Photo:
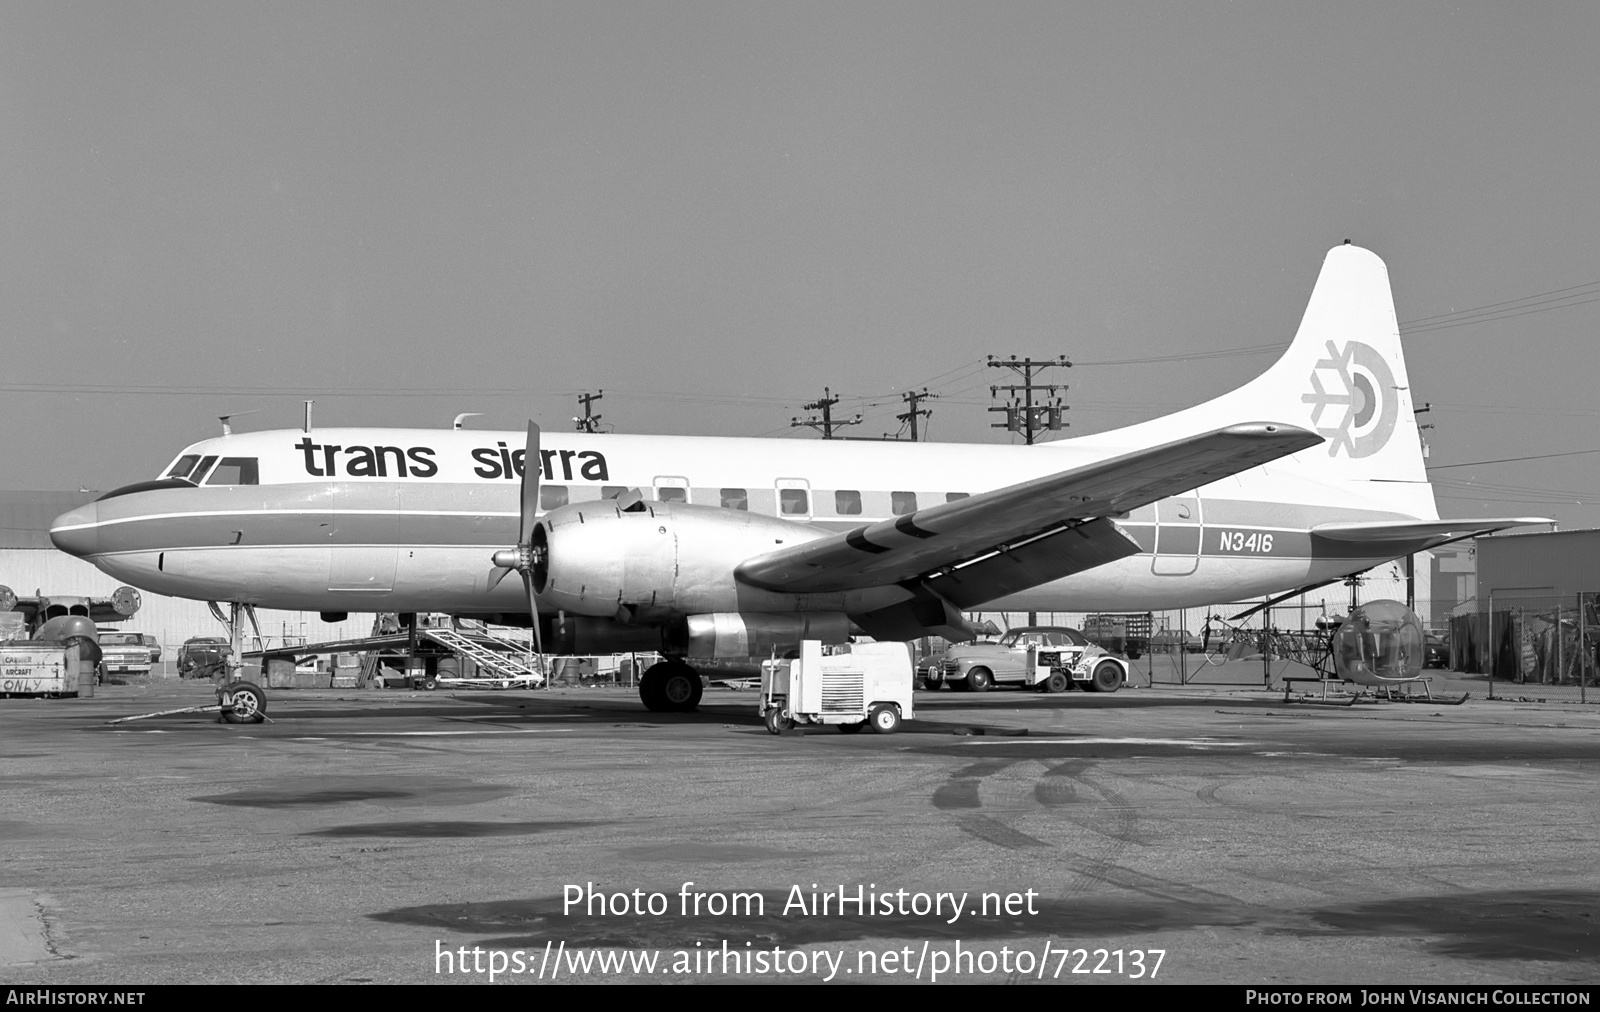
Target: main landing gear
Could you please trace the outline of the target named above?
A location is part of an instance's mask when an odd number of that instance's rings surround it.
[[[651,666],[642,674],[639,685],[640,698],[651,712],[689,712],[695,710],[703,695],[703,683],[697,670],[680,659],[668,659]]]

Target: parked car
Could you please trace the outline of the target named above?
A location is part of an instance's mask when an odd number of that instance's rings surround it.
[[[1425,644],[1424,667],[1429,668],[1448,668],[1450,663],[1450,654],[1448,646],[1441,637],[1432,633],[1425,633]]]
[[[195,637],[186,641],[180,649],[177,659],[177,670],[180,678],[211,678],[226,671],[232,657],[232,647],[227,639],[220,637]]]
[[[152,665],[159,663],[161,658],[162,652],[160,644],[153,634],[141,634],[142,641],[148,648],[150,652],[150,660]]]
[[[983,692],[992,686],[1006,684],[1021,686],[1033,683],[1028,667],[1029,649],[1033,647],[1058,647],[1073,654],[1072,667],[1089,671],[1089,681],[1076,683],[1091,691],[1114,692],[1126,681],[1128,673],[1127,660],[1093,644],[1079,630],[1063,627],[1020,627],[1006,633],[995,643],[982,642],[951,646],[944,654],[942,669],[943,681],[958,689]]]
[[[1176,653],[1179,647],[1186,653],[1200,653],[1203,645],[1199,636],[1186,630],[1162,629],[1151,636],[1150,649],[1152,653]]]

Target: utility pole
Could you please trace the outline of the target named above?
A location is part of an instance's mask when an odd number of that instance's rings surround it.
[[[862,423],[862,416],[858,413],[853,419],[843,420],[833,420],[831,412],[831,407],[839,402],[839,398],[831,397],[831,388],[825,387],[824,398],[802,405],[803,410],[821,412],[821,420],[814,418],[802,420],[797,417],[792,418],[791,427],[807,426],[821,432],[823,439],[834,439],[834,429]]]
[[[577,399],[583,409],[583,415],[572,418],[578,432],[593,433],[598,432],[598,424],[603,416],[593,413],[592,409],[593,403],[603,398],[603,389],[593,394],[585,393],[579,395]]]
[[[895,419],[905,424],[910,424],[910,441],[919,441],[918,417],[931,417],[931,409],[922,409],[917,406],[920,401],[938,396],[930,394],[925,386],[920,392],[908,391],[903,394],[902,399],[908,404],[908,411],[903,414],[897,415]]]
[[[989,408],[989,412],[1004,412],[1007,421],[990,426],[1024,434],[1026,445],[1034,445],[1036,432],[1043,430],[1059,430],[1065,427],[1062,415],[1066,408],[1056,394],[1057,390],[1067,390],[1066,384],[1038,384],[1034,382],[1035,372],[1052,367],[1071,367],[1072,363],[1063,355],[1050,360],[1019,359],[1014,355],[1007,359],[1001,360],[995,356],[988,356],[988,367],[1008,368],[1019,374],[1023,380],[1022,384],[996,385],[991,387],[991,396],[997,396],[1000,390],[1006,390],[1010,399],[1008,404]],[[1049,403],[1035,404],[1033,395],[1036,390],[1046,392],[1051,399]],[[1022,400],[1019,405],[1016,395],[1022,393]]]

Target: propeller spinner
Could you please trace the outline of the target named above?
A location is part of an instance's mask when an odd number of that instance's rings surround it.
[[[493,590],[507,574],[514,570],[520,572],[527,595],[532,627],[532,643],[542,662],[543,649],[533,572],[540,553],[533,543],[539,495],[539,482],[542,471],[540,451],[540,429],[530,419],[527,428],[523,475],[520,491],[520,515],[518,541],[513,548],[496,551],[491,558],[494,566],[489,575],[488,589]]]

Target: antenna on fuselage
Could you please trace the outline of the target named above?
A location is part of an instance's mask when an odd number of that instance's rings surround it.
[[[473,412],[464,412],[457,415],[453,422],[453,430],[459,430],[463,429],[465,419],[472,417],[479,417],[485,413]]]
[[[258,412],[262,409],[251,409],[251,410],[239,412],[218,416],[221,423],[224,436],[232,436],[231,419]]]

